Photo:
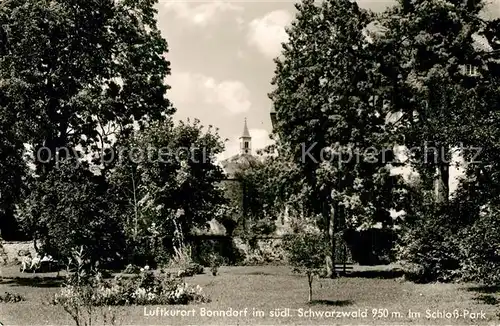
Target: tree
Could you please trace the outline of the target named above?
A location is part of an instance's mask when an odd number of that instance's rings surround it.
[[[27,173],[27,165],[23,159],[24,149],[20,135],[16,129],[13,114],[6,112],[1,112],[3,108],[1,101],[1,88],[0,86],[0,154],[2,158],[0,162],[0,228],[3,238],[7,240],[16,240],[16,233],[19,229],[14,215],[15,209],[15,204],[18,203],[25,188],[25,184]]]
[[[164,78],[170,72],[169,63],[163,56],[167,51],[167,45],[156,25],[154,1],[129,0],[125,1],[99,0],[85,1],[65,0],[53,2],[35,0],[25,1],[8,0],[1,3],[0,14],[2,23],[0,45],[0,74],[3,84],[6,108],[15,113],[26,142],[33,145],[36,154],[43,147],[42,159],[36,160],[37,173],[54,168],[57,152],[62,160],[65,156],[77,156],[76,148],[80,145],[83,151],[96,151],[97,142],[102,141],[106,143],[111,140],[97,129],[113,123],[126,130],[131,130],[134,121],[142,122],[162,119],[174,112],[165,96],[168,86],[164,84]],[[59,146],[70,150],[56,150]]]
[[[204,226],[206,222],[218,215],[221,205],[225,203],[222,189],[217,185],[223,180],[223,171],[214,163],[214,157],[223,151],[223,144],[216,131],[210,126],[206,130],[197,120],[192,123],[181,122],[177,125],[162,123],[153,123],[143,130],[132,135],[122,148],[116,148],[117,152],[121,153],[121,157],[116,157],[116,165],[108,174],[114,189],[115,196],[116,218],[121,219],[130,238],[135,243],[137,237],[144,237],[153,224],[158,230],[156,237],[158,244],[162,246],[165,237],[173,238],[175,247],[182,247],[185,236],[189,234],[193,227]],[[128,220],[123,220],[124,215]]]
[[[327,234],[332,250],[329,264],[332,268],[330,275],[334,275],[337,234],[349,227],[365,226],[380,222],[387,226],[393,224],[388,210],[394,206],[392,190],[398,185],[397,177],[390,176],[388,163],[391,159],[394,142],[387,127],[386,118],[389,112],[384,103],[384,77],[379,72],[379,65],[373,58],[374,50],[366,33],[369,24],[373,22],[374,15],[358,7],[354,1],[325,1],[315,6],[314,1],[306,0],[296,6],[298,13],[296,19],[288,30],[289,40],[283,47],[282,57],[275,60],[277,66],[273,83],[275,89],[270,95],[277,118],[275,132],[279,139],[280,155],[292,162],[290,168],[297,171],[289,183],[304,200],[304,208],[314,215],[319,213],[322,217],[321,227]]]
[[[304,233],[290,234],[284,240],[284,247],[287,253],[289,263],[293,266],[295,272],[301,273],[307,275],[309,289],[308,302],[312,302],[312,284],[315,276],[321,274],[324,269],[324,262],[328,247],[322,237],[323,235],[319,233],[305,232]]]
[[[41,245],[38,249],[44,254],[50,255],[61,262],[72,256],[72,251],[81,246],[86,246],[89,258],[94,262],[99,261],[107,266],[111,262],[118,262],[123,259],[124,237],[119,221],[111,215],[108,205],[111,199],[108,184],[102,180],[103,176],[96,175],[89,170],[88,165],[80,164],[68,160],[61,164],[57,170],[53,170],[42,180],[36,183],[37,191],[32,191],[25,201],[20,213],[20,219],[25,226],[33,232],[34,237]]]
[[[163,81],[170,72],[170,64],[165,58],[168,49],[167,44],[156,25],[154,1],[126,0],[122,1],[106,0],[77,1],[73,0],[48,1],[36,0],[23,1],[7,0],[0,5],[0,78],[2,86],[0,91],[1,119],[11,122],[18,138],[8,137],[15,140],[15,152],[23,150],[23,144],[31,146],[35,169],[25,183],[29,185],[28,202],[34,198],[41,199],[44,212],[26,207],[33,226],[44,228],[33,232],[47,235],[56,234],[56,230],[44,230],[49,227],[58,225],[58,221],[49,222],[52,217],[61,217],[60,212],[52,212],[60,203],[45,202],[49,185],[65,181],[67,185],[59,184],[61,192],[55,191],[54,198],[61,202],[68,201],[76,205],[74,194],[61,189],[73,189],[79,181],[86,190],[98,185],[89,186],[87,176],[70,181],[68,175],[55,176],[52,171],[66,164],[80,165],[86,156],[95,158],[94,165],[102,165],[100,152],[111,144],[115,133],[128,134],[137,125],[141,128],[153,121],[168,121],[174,110],[165,95],[169,87]],[[82,202],[74,208],[84,212],[86,203]],[[99,187],[106,187],[106,180],[101,177]],[[77,173],[89,174],[86,168]],[[63,174],[69,172],[66,168],[59,173]]]
[[[384,34],[377,42],[377,59],[381,64],[380,70],[387,78],[388,105],[392,113],[399,116],[392,125],[396,134],[402,135],[400,144],[412,148],[419,148],[410,159],[410,163],[420,173],[426,189],[434,188],[436,203],[447,205],[449,196],[449,171],[451,154],[454,149],[467,142],[467,136],[463,129],[465,121],[469,122],[470,110],[479,103],[471,102],[489,73],[482,68],[486,58],[482,55],[483,50],[477,48],[475,38],[483,30],[484,22],[478,15],[484,4],[484,1],[451,1],[445,2],[425,0],[421,1],[400,1],[381,16],[380,21]],[[477,66],[483,77],[478,79],[463,73],[467,65]]]
[[[495,177],[497,171],[498,131],[488,127],[498,123],[499,92],[496,86],[498,82],[498,62],[488,48],[499,48],[495,35],[498,30],[498,21],[488,22],[481,18],[480,11],[484,5],[484,1],[412,1],[400,1],[396,6],[386,11],[380,20],[385,33],[377,41],[376,59],[381,63],[381,71],[386,77],[390,111],[399,116],[391,126],[408,148],[419,148],[410,158],[410,164],[419,173],[422,183],[419,195],[414,193],[412,204],[406,208],[407,214],[400,250],[400,257],[417,264],[423,271],[426,280],[448,280],[463,276],[466,271],[460,262],[474,260],[471,251],[461,249],[470,246],[472,230],[480,230],[489,219],[480,216],[485,205],[492,207],[498,194]],[[460,182],[458,191],[450,201],[449,182],[450,156],[458,148],[465,161],[465,177]],[[477,74],[463,73],[468,66],[476,67]],[[429,201],[428,192],[434,192],[433,202]],[[481,149],[481,157],[476,157],[477,149]],[[495,224],[490,224],[491,229],[495,229]]]

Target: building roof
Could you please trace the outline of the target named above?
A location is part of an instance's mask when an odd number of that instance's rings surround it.
[[[259,162],[258,158],[250,154],[237,154],[225,160],[221,161],[222,168],[229,177],[234,177],[235,173],[255,165]]]

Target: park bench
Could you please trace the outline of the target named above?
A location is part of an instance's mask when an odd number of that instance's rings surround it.
[[[338,273],[346,274],[353,271],[353,265],[352,263],[344,262],[336,262],[335,265],[335,271]]]

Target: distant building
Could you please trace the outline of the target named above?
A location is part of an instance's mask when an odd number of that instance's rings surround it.
[[[243,170],[250,167],[259,162],[258,158],[252,155],[252,138],[249,132],[246,118],[245,118],[243,130],[242,134],[239,138],[239,153],[230,157],[227,159],[221,162],[222,167],[228,178],[233,178],[236,172]]]

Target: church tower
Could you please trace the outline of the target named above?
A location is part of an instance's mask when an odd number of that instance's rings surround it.
[[[248,154],[246,155],[251,155],[251,137],[249,131],[248,132],[247,121],[245,117],[243,132],[239,139],[240,141],[240,154],[243,155]]]

